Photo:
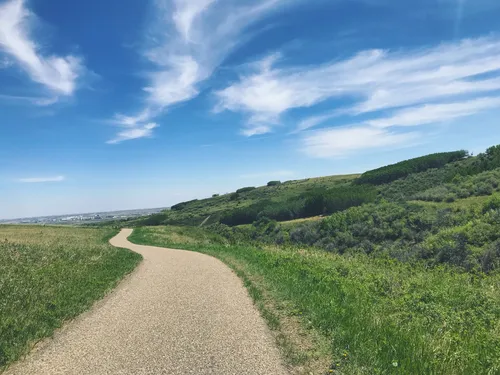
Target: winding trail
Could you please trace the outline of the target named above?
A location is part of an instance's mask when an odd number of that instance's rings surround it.
[[[267,328],[238,277],[221,262],[211,257],[198,253],[132,244],[127,239],[133,230],[125,229],[110,241],[113,246],[131,249],[145,257],[134,273],[121,282],[115,290],[86,313],[57,332],[53,338],[46,341],[28,355],[26,359],[16,364],[6,371],[5,375],[24,374],[49,375],[155,374],[183,375],[187,374],[248,375],[283,375],[287,373],[281,362],[279,353]]]

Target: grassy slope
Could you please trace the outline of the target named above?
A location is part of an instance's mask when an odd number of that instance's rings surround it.
[[[348,257],[326,253],[321,251],[282,247],[229,246],[216,236],[196,228],[162,227],[136,228],[131,240],[138,243],[194,250],[215,256],[231,266],[242,277],[272,329],[277,332],[278,340],[287,352],[289,361],[305,374],[328,372],[325,363],[330,365],[330,373],[349,374],[500,374],[500,277],[468,274],[441,267],[429,269],[422,266],[405,264],[393,260],[375,259],[363,255]],[[299,340],[290,327],[290,317],[300,322]]]
[[[162,221],[167,220],[178,224],[199,225],[209,216],[211,216],[206,225],[216,222],[222,213],[234,209],[247,207],[259,201],[266,200],[270,200],[274,202],[282,202],[299,196],[313,189],[323,187],[330,188],[336,185],[351,181],[360,175],[340,175],[338,176],[332,176],[313,178],[301,180],[288,181],[278,186],[269,187],[267,186],[259,187],[252,191],[240,194],[240,199],[236,200],[230,200],[230,194],[223,195],[193,202],[180,212],[169,211],[144,219],[128,222],[127,225],[149,225],[148,220]]]
[[[28,350],[32,344],[45,337],[49,336],[65,321],[75,317],[88,308],[115,286],[120,279],[134,269],[141,259],[139,255],[123,249],[117,249],[108,244],[108,240],[117,232],[109,229],[25,226],[0,226],[0,368],[16,360]]]

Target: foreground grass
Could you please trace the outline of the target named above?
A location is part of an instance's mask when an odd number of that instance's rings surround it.
[[[323,340],[311,340],[316,347],[309,347],[301,353],[298,347],[292,360],[297,365],[320,360],[325,354],[323,346],[326,341],[329,369],[325,366],[320,373],[361,374],[500,374],[500,277],[468,274],[444,268],[426,269],[422,266],[409,265],[390,260],[374,259],[363,256],[350,257],[334,255],[319,251],[272,247],[231,246],[216,237],[197,228],[155,227],[136,229],[130,240],[137,243],[194,250],[215,256],[234,268],[243,279],[271,327],[280,327],[280,317],[294,316],[311,337],[318,333]],[[262,301],[266,296],[271,297],[282,312],[269,310]],[[285,339],[281,344],[285,346],[291,343]],[[287,327],[281,327],[286,335]]]
[[[103,297],[126,274],[132,271],[141,259],[139,255],[123,249],[117,249],[108,244],[108,240],[117,232],[109,229],[24,226],[0,226],[0,370],[10,363],[20,358],[37,341],[52,334],[64,321],[75,317],[88,308],[97,300]]]

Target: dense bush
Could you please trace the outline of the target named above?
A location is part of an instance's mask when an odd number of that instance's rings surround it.
[[[286,221],[295,219],[300,217],[303,215],[304,205],[304,201],[302,200],[291,199],[291,200],[284,202],[277,202],[269,204],[258,214],[258,217],[266,217],[274,220],[281,221]]]
[[[280,202],[268,200],[262,200],[247,207],[234,209],[226,211],[221,218],[220,222],[227,225],[233,226],[237,225],[250,224],[262,217],[266,217],[273,220],[284,221],[332,213],[376,200],[377,192],[372,186],[349,186],[330,189],[316,189],[300,198],[295,198]]]
[[[460,151],[433,154],[400,162],[395,164],[376,169],[365,173],[356,181],[359,184],[374,184],[376,185],[388,183],[407,176],[411,174],[420,172],[435,168],[440,168],[449,163],[464,159],[468,156],[468,152],[462,150]]]
[[[268,187],[276,186],[281,185],[281,182],[279,181],[269,181],[267,184]]]
[[[141,221],[140,225],[151,226],[153,226],[162,225],[167,218],[165,214],[160,213],[158,214],[154,214],[146,217]]]
[[[480,154],[476,157],[468,159],[465,162],[459,163],[455,166],[456,173],[463,176],[468,176],[477,174],[486,171],[492,170],[500,167],[500,145],[498,146],[494,146],[487,149],[485,153]]]
[[[486,153],[457,162],[448,164],[442,168],[438,169],[431,169],[424,172],[416,173],[411,174],[405,178],[397,180],[379,187],[381,195],[386,198],[392,200],[405,200],[414,198],[415,195],[445,184],[456,190],[456,194],[452,192],[453,198],[465,198],[472,195],[489,195],[492,191],[497,189],[499,183],[500,155],[499,146],[495,146],[487,150]],[[439,194],[439,190],[430,192],[429,200],[446,200],[449,194]],[[476,181],[470,179],[474,176],[478,176]],[[484,173],[489,171],[493,173]]]
[[[243,187],[245,188],[241,188],[236,191],[236,193],[240,194],[243,193],[249,192],[256,189],[255,187]]]
[[[193,203],[198,201],[199,200],[195,199],[194,200],[183,202],[177,204],[171,207],[171,210],[176,211],[180,211],[184,209],[189,205]]]
[[[366,203],[373,202],[377,196],[377,192],[372,186],[360,186],[352,185],[350,186],[335,188],[327,190],[323,189],[318,189],[310,193],[305,200],[304,209],[302,213],[302,217],[308,217],[326,214],[329,214]]]
[[[262,201],[255,204],[251,205],[247,207],[239,208],[228,211],[224,213],[220,219],[220,223],[232,226],[239,225],[250,224],[257,220],[259,213],[263,211],[265,207],[272,203],[268,201]]]
[[[500,186],[500,169],[495,169],[495,170],[483,172],[472,176],[462,176],[458,175],[454,177],[451,183],[442,184],[438,186],[416,193],[409,199],[415,199],[419,200],[440,202],[445,201],[452,201],[473,196],[481,196],[490,195],[499,190]]]
[[[500,198],[492,197],[479,209],[453,209],[415,204],[403,204],[384,202],[368,204],[337,212],[320,221],[309,221],[294,225],[282,225],[262,216],[254,225],[243,228],[232,228],[224,233],[228,240],[253,241],[278,244],[286,243],[303,246],[311,246],[340,254],[352,254],[361,253],[376,257],[391,257],[406,262],[425,262],[431,266],[446,264],[470,271],[476,270],[490,272],[499,268],[500,260]]]
[[[440,169],[433,169],[423,172],[410,175],[403,179],[397,180],[391,183],[379,186],[380,194],[386,199],[394,201],[402,201],[410,199],[416,194],[441,185],[447,182],[449,179],[450,172],[444,168]]]

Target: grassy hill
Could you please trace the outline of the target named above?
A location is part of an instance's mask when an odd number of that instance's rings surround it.
[[[465,151],[438,153],[404,161],[358,175],[324,177],[282,183],[274,181],[263,187],[245,187],[231,194],[176,204],[171,210],[132,222],[126,225],[173,225],[202,226],[234,243],[245,242],[312,247],[341,254],[366,254],[379,257],[388,257],[407,262],[423,262],[431,266],[443,264],[459,267],[469,271],[491,272],[500,266],[500,195],[500,147],[495,145],[482,154],[472,157]]]
[[[266,187],[244,187],[232,193],[205,199],[179,203],[175,205],[169,210],[155,215],[129,222],[128,225],[188,225],[193,226],[220,223],[232,226],[250,224],[264,218],[281,222],[332,214],[352,207],[379,202],[383,199],[393,202],[417,200],[422,201],[452,201],[472,196],[491,195],[499,186],[493,182],[498,180],[500,163],[498,147],[492,147],[486,153],[471,158],[466,151],[439,153],[408,160],[366,172],[361,175],[331,176],[283,182],[271,180]]]
[[[243,188],[236,192],[229,194],[215,196],[211,198],[186,202],[173,206],[171,210],[155,215],[129,222],[128,225],[157,225],[164,224],[187,225],[200,225],[203,221],[205,225],[216,223],[232,212],[251,209],[257,205],[259,206],[279,205],[294,201],[317,189],[326,189],[341,186],[348,186],[351,181],[360,175],[344,175],[342,176],[332,176],[282,182],[276,181],[270,182],[270,186],[266,186],[254,188],[250,187]]]
[[[245,189],[225,196],[183,203],[162,214],[126,224],[155,225],[136,229],[132,238],[135,242],[204,252],[223,260],[242,277],[291,365],[300,374],[500,374],[500,197],[500,147],[496,146],[473,158],[463,151],[429,155],[370,171],[360,176],[342,176],[305,180],[254,189]]]

